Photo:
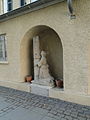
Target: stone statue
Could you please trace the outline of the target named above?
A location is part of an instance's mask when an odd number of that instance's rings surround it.
[[[36,84],[41,85],[54,87],[54,78],[50,75],[49,70],[49,65],[47,63],[46,56],[46,52],[45,51],[41,51],[40,53],[40,40],[39,36],[35,36],[34,38],[33,36],[33,51],[34,65],[34,79],[33,83]]]
[[[53,87],[54,85],[54,78],[50,75],[49,70],[49,65],[47,63],[46,56],[46,52],[45,51],[41,51],[41,58],[37,65],[39,68],[39,84],[51,86],[50,85]]]

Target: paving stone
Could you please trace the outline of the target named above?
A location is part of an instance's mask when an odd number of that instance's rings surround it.
[[[63,114],[57,114],[60,118],[64,118],[66,116]]]
[[[72,111],[71,116],[76,118],[78,115],[78,113],[77,112],[73,112]]]
[[[82,117],[86,117],[85,114],[83,114],[79,113],[78,116]]]
[[[79,117],[78,116],[78,120],[87,120],[87,118]]]
[[[64,117],[68,120],[72,120],[74,119],[70,116],[66,116]]]
[[[66,118],[62,118],[59,120],[68,120]]]
[[[83,114],[85,112],[82,110],[77,110],[79,114],[80,113]]]
[[[24,92],[12,89],[3,87],[0,87],[0,120],[90,120],[90,106],[86,106],[77,104],[64,101],[57,99],[50,98],[43,96],[36,95],[31,93]],[[15,116],[17,117],[14,117]]]
[[[55,120],[55,118],[46,117],[41,120]]]
[[[85,114],[86,118],[90,119],[90,115],[86,115]]]
[[[86,115],[90,115],[90,111],[87,111],[83,113]]]
[[[60,114],[64,112],[58,109],[57,111],[59,115],[60,112]]]
[[[48,111],[47,110],[36,107],[32,109],[33,112],[38,113],[42,115],[45,114],[43,115],[47,115]]]
[[[63,113],[66,115],[70,115],[70,112],[66,111]]]
[[[73,120],[77,120],[79,119],[73,118]]]
[[[50,110],[52,111],[49,112],[55,115],[57,114],[57,111]]]

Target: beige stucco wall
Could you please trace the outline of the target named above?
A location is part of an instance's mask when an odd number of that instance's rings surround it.
[[[90,0],[75,0],[74,5],[75,10],[76,14],[76,19],[70,19],[68,15],[66,3],[65,2],[51,6],[25,15],[0,23],[0,34],[5,33],[6,33],[7,41],[8,64],[0,64],[0,81],[9,82],[7,81],[15,82],[13,81],[18,82],[22,81],[21,78],[20,74],[22,70],[21,67],[20,58],[21,50],[20,52],[21,46],[22,44],[25,39],[24,37],[29,30],[34,27],[38,25],[45,25],[50,27],[56,31],[60,38],[62,43],[63,49],[63,70],[64,86],[64,90],[68,95],[68,93],[72,93],[76,95],[84,95],[86,98],[90,93],[90,68],[89,70],[90,65],[89,54],[90,49],[89,43],[90,45],[89,39],[90,41]]]

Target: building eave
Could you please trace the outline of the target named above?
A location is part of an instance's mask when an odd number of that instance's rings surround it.
[[[40,0],[35,2],[34,2],[19,8],[11,11],[4,14],[0,15],[0,22],[3,22],[16,17],[29,13],[34,11],[39,10],[46,7],[56,4],[62,2],[66,1],[64,0]]]

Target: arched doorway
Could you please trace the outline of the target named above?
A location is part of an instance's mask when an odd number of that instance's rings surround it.
[[[36,26],[30,29],[25,35],[22,41],[21,42],[21,56],[20,60],[21,66],[21,80],[24,81],[25,76],[28,75],[32,75],[34,80],[34,75],[33,54],[33,37],[38,36],[39,36],[40,42],[40,51],[44,50],[47,54],[47,61],[49,66],[50,72],[51,75],[56,79],[63,79],[63,50],[61,40],[58,34],[51,28],[47,26],[43,25],[38,25],[40,26]]]

